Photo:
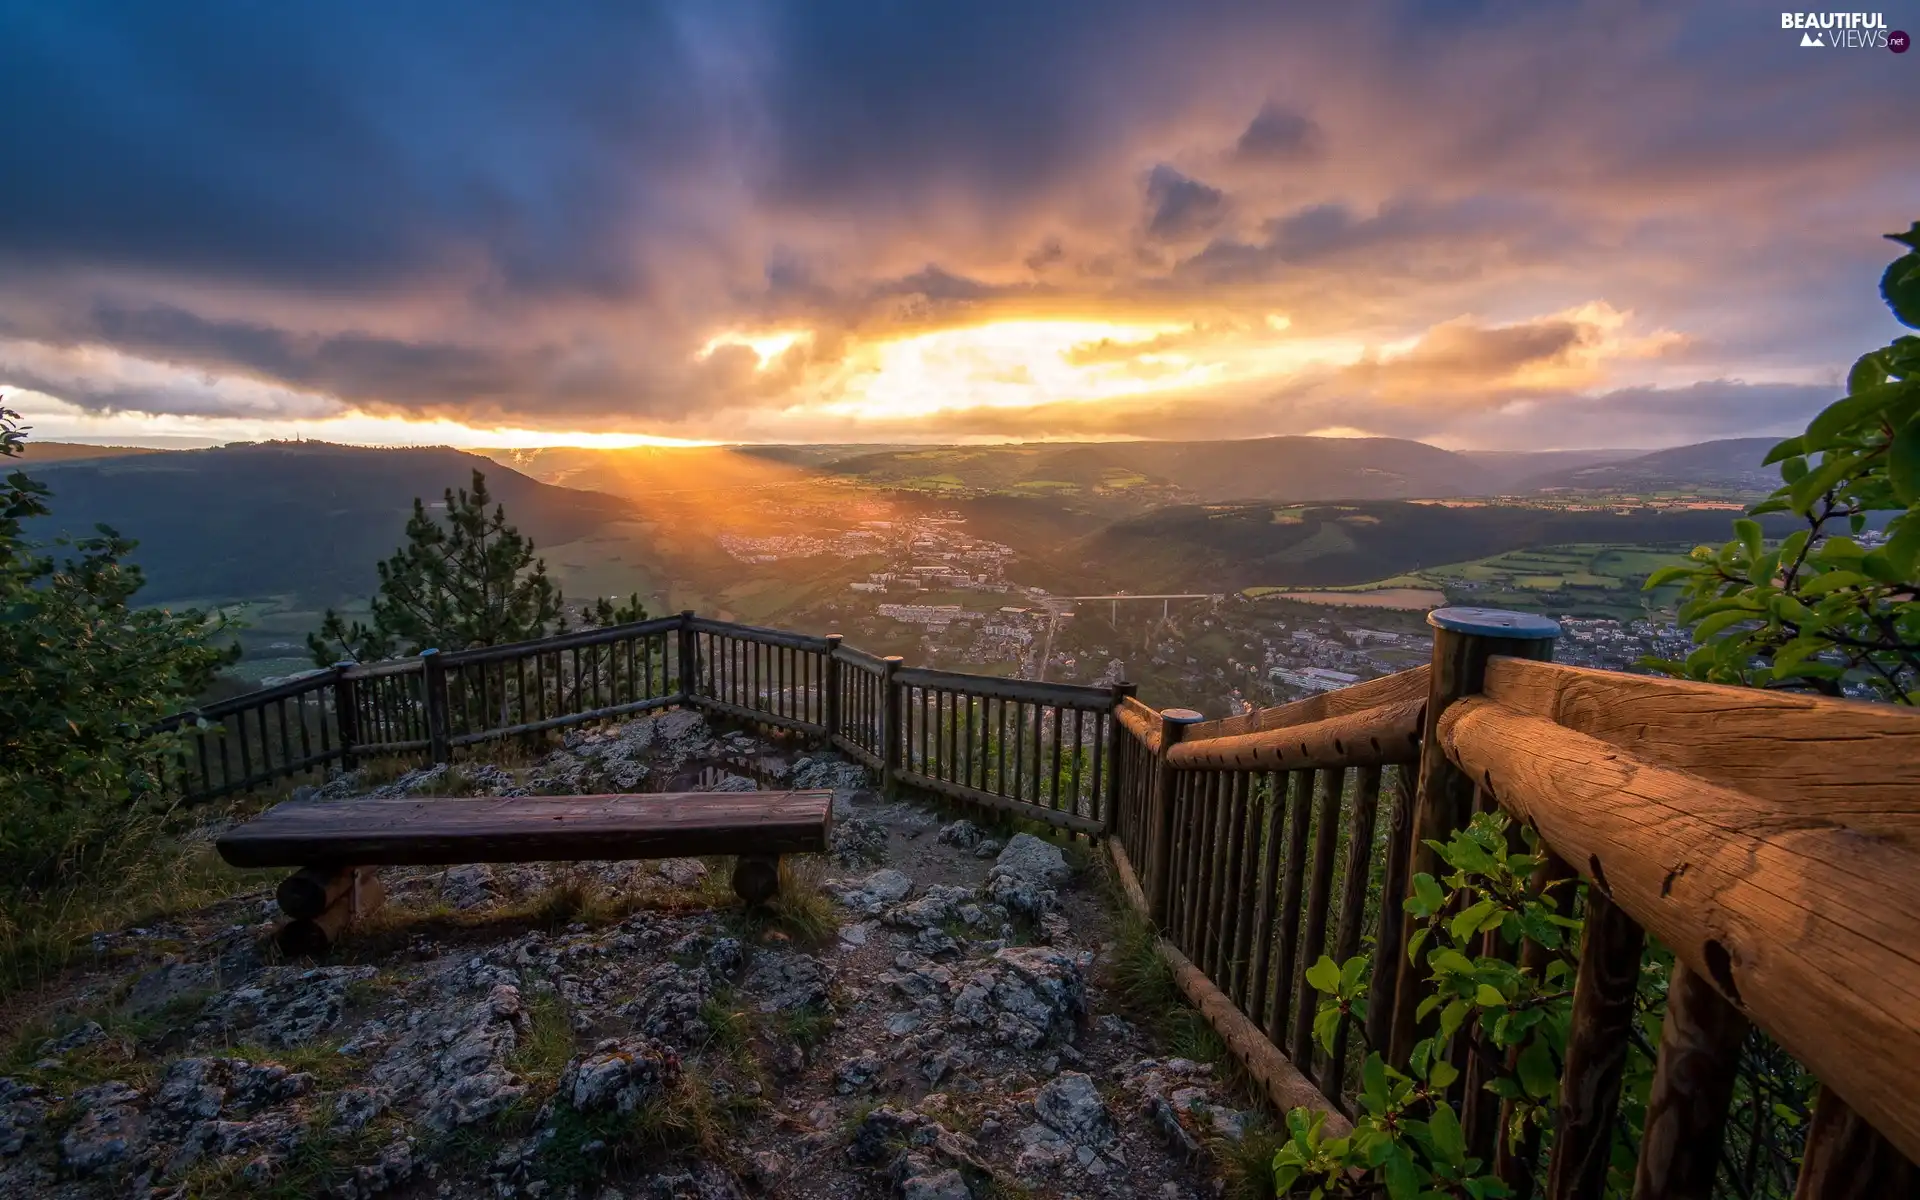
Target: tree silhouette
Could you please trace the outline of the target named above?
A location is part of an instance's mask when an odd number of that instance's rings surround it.
[[[362,663],[433,648],[450,651],[537,638],[565,627],[561,593],[548,576],[532,542],[508,522],[503,506],[493,502],[481,471],[474,470],[471,489],[446,489],[444,522],[430,513],[418,497],[405,531],[406,543],[377,567],[379,582],[368,623],[350,622],[329,608],[318,633],[307,636],[315,663],[324,667],[347,658]]]

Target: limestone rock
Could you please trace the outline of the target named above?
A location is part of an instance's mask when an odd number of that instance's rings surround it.
[[[785,1012],[805,1007],[827,1007],[834,975],[833,968],[812,955],[794,952],[762,952],[755,960],[742,985],[743,990],[756,997],[758,1010],[763,1013]]]
[[[306,1044],[339,1023],[346,1001],[347,985],[376,975],[375,967],[271,967],[263,969],[249,984],[214,995],[203,1008],[194,1032],[203,1036],[246,1034],[248,1039],[273,1047],[288,1047]]]
[[[673,1084],[679,1079],[681,1067],[673,1050],[652,1039],[633,1038],[602,1041],[591,1054],[576,1057],[566,1068],[560,1080],[557,1095],[577,1112],[630,1114],[665,1100]]]
[[[1076,1146],[1089,1147],[1102,1153],[1111,1153],[1119,1147],[1118,1131],[1112,1116],[1091,1077],[1078,1071],[1065,1071],[1057,1075],[1041,1088],[1034,1100],[1035,1112],[1043,1122]]]
[[[147,1117],[141,1108],[142,1094],[122,1081],[102,1082],[76,1093],[68,1100],[81,1114],[60,1142],[62,1164],[77,1175],[92,1175],[127,1162],[145,1146],[147,1132]]]
[[[913,886],[911,879],[901,872],[891,868],[882,868],[857,881],[831,881],[826,886],[843,905],[867,916],[878,915],[890,906],[898,903],[911,893]]]

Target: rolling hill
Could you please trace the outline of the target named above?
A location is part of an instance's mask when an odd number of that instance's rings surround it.
[[[22,461],[34,465],[51,462],[158,454],[169,452],[164,449],[152,447],[102,445],[29,439],[24,445],[24,453],[20,456]]]
[[[1135,502],[1135,509],[1172,502],[1314,501],[1435,498],[1502,494],[1524,489],[1521,480],[1631,458],[1631,451],[1457,452],[1406,439],[1280,436],[1237,440],[925,447],[868,453],[825,463],[821,469],[878,484],[934,491],[985,490]]]
[[[1063,550],[1061,556],[1113,585],[1135,592],[1232,590],[1252,586],[1335,586],[1365,583],[1419,569],[1535,547],[1576,543],[1692,544],[1726,540],[1730,515],[1724,511],[1642,511],[1626,514],[1494,505],[1457,506],[1387,501],[1277,508],[1267,505],[1169,507],[1113,524]],[[1790,524],[1777,521],[1776,535],[1785,533]]]
[[[323,605],[370,593],[376,581],[374,564],[397,548],[415,496],[436,502],[447,487],[467,487],[474,469],[484,470],[490,490],[517,526],[541,547],[571,542],[633,514],[633,504],[617,497],[543,484],[482,457],[446,448],[371,449],[310,442],[283,442],[33,464],[33,475],[53,489],[52,516],[29,523],[32,536],[87,535],[101,522],[140,542],[134,557],[148,576],[142,600],[233,600],[285,594]]]
[[[1666,449],[1619,461],[1589,464],[1532,475],[1522,480],[1516,490],[1535,491],[1559,488],[1598,492],[1647,492],[1681,490],[1721,489],[1750,494],[1767,494],[1780,484],[1777,468],[1760,465],[1768,451],[1778,442],[1778,438],[1743,438],[1718,440]]]

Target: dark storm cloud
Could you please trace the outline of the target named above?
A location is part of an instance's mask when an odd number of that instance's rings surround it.
[[[732,409],[801,407],[854,341],[1034,307],[1194,323],[1186,309],[1227,307],[1250,330],[1276,310],[1304,329],[1383,341],[1418,337],[1473,312],[1497,311],[1504,330],[1452,354],[1555,353],[1540,317],[1596,301],[1801,378],[1879,338],[1868,277],[1884,259],[1874,226],[1904,226],[1920,186],[1905,115],[1920,98],[1920,74],[1891,54],[1842,60],[1803,52],[1751,6],[1485,3],[1281,6],[1251,0],[889,3],[878,0],[649,0],[498,5],[429,0],[387,5],[0,1],[0,344],[0,383],[39,383],[89,408],[138,408],[142,386],[172,411],[277,411],[331,399],[377,410],[595,427],[709,417],[724,436]],[[718,332],[804,327],[814,338],[768,364],[738,346],[698,355]],[[105,352],[231,381],[199,388],[128,362],[88,375]],[[1622,415],[1673,422],[1614,392]]]
[[[1180,240],[1204,233],[1217,225],[1225,215],[1228,200],[1224,191],[1186,176],[1166,164],[1159,164],[1148,174],[1146,190],[1149,213],[1147,229],[1149,236],[1159,240]]]
[[[1255,116],[1236,142],[1236,153],[1241,159],[1258,162],[1290,162],[1313,158],[1323,151],[1323,130],[1308,116],[1268,101]]]

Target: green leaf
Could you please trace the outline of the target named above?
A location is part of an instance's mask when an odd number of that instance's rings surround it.
[[[1418,1200],[1422,1182],[1422,1174],[1406,1151],[1396,1147],[1382,1165],[1390,1200]]]
[[[1318,992],[1331,995],[1337,994],[1340,981],[1340,969],[1331,957],[1323,954],[1305,973],[1306,982]]]
[[[1797,435],[1777,443],[1764,458],[1762,465],[1772,465],[1788,458],[1802,456],[1805,452],[1803,448],[1804,438]]]
[[[1896,496],[1902,503],[1911,506],[1920,502],[1920,420],[1909,420],[1898,432],[1889,446],[1887,461],[1888,478]]]
[[[1553,1094],[1558,1082],[1558,1074],[1551,1053],[1543,1037],[1535,1035],[1522,1050],[1516,1062],[1517,1071],[1522,1085],[1529,1095],[1537,1099],[1547,1099]]]
[[[1836,486],[1858,467],[1858,455],[1830,450],[1824,455],[1820,466],[1793,484],[1789,490],[1794,511],[1807,512],[1814,502]]]
[[[1342,966],[1339,981],[1339,992],[1344,997],[1352,997],[1358,993],[1370,960],[1370,956],[1359,955],[1350,959]]]
[[[1486,898],[1467,908],[1457,915],[1450,924],[1449,930],[1456,942],[1463,942],[1478,930],[1481,921],[1496,908],[1496,901],[1491,898]]]
[[[1329,1004],[1320,1010],[1316,1015],[1313,1026],[1314,1038],[1330,1056],[1333,1052],[1335,1037],[1343,1019],[1343,1015],[1336,1004]]]
[[[1459,1078],[1460,1072],[1450,1061],[1441,1060],[1433,1063],[1427,1077],[1428,1084],[1433,1088],[1442,1089],[1449,1087]]]
[[[1880,287],[1882,297],[1897,319],[1910,328],[1920,328],[1920,253],[1908,253],[1890,263],[1882,277]],[[1895,240],[1907,240],[1912,235],[1887,235]]]
[[[1446,1163],[1457,1166],[1465,1161],[1465,1146],[1464,1135],[1456,1114],[1450,1105],[1442,1103],[1437,1105],[1428,1123],[1428,1131],[1436,1156]]]
[[[1500,990],[1487,983],[1482,983],[1476,988],[1475,1001],[1477,1005],[1483,1008],[1491,1008],[1503,1006],[1507,1003],[1507,999]]]
[[[1886,382],[1888,377],[1888,352],[1885,348],[1862,355],[1850,370],[1847,383],[1849,393],[1857,393]]]

